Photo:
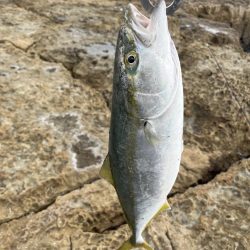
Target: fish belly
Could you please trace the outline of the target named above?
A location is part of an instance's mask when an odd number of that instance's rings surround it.
[[[110,152],[111,168],[116,190],[128,222],[133,230],[135,235],[140,235],[148,223],[159,210],[166,200],[167,196],[175,181],[179,169],[181,149],[183,145],[176,145],[176,141],[173,143],[165,137],[158,145],[151,145],[146,139],[143,128],[143,123],[139,125],[131,119],[127,118],[119,126],[115,126],[115,131],[111,131],[112,135],[112,141],[110,145]]]

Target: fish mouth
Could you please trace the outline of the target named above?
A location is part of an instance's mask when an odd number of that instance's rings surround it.
[[[134,5],[130,3],[128,6],[131,16],[132,20],[137,27],[142,29],[143,30],[147,30],[147,27],[148,29],[150,23],[150,19],[141,13]]]
[[[153,29],[151,19],[142,14],[134,5],[130,3],[127,8],[125,16],[125,20],[127,24],[132,30],[141,43],[148,47],[152,45],[152,44],[155,39],[155,33]]]

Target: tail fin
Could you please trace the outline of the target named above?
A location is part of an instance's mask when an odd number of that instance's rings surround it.
[[[136,248],[142,248],[148,250],[153,250],[153,248],[151,247],[145,242],[138,244],[132,244],[130,240],[130,238],[128,241],[124,242],[124,244],[117,250],[130,250]]]

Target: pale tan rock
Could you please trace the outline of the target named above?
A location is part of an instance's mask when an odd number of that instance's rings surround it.
[[[21,0],[17,1],[0,1],[0,192],[0,249],[98,249],[117,249],[130,234],[113,188],[103,180],[98,180],[98,170],[107,151],[110,112],[106,105],[110,105],[114,53],[117,34],[122,15],[121,9],[128,1],[104,1],[76,0],[68,2],[57,0],[41,1]],[[222,249],[249,249],[249,160],[238,162],[231,167],[232,163],[249,156],[249,105],[250,56],[242,50],[241,46],[246,50],[249,40],[249,1],[212,1],[184,1],[183,6],[174,17],[169,18],[170,28],[180,56],[183,72],[185,96],[185,147],[179,174],[170,199],[172,210],[157,217],[145,233],[145,238],[156,250],[179,249]],[[218,66],[222,67],[226,80]],[[218,174],[228,169],[226,173]]]
[[[249,31],[250,15],[250,0],[240,0],[235,1],[231,0],[210,1],[200,0],[191,0],[189,1],[185,1],[183,5],[183,9],[188,12],[200,18],[210,19],[216,21],[222,22],[223,23],[227,23],[237,31],[239,35],[240,39],[242,43],[242,47],[247,51],[249,51],[250,41]]]
[[[0,18],[0,43],[5,42],[9,42],[21,49],[26,50],[36,42],[38,38],[39,34],[41,34],[45,25],[47,21],[46,19],[26,10],[22,8],[18,8],[15,4],[7,4],[0,1],[0,9],[1,13]]]
[[[6,221],[36,210],[51,203],[59,195],[80,187],[86,182],[97,178],[99,172],[96,168],[102,161],[107,145],[108,126],[109,112],[101,95],[86,85],[72,79],[68,71],[61,64],[49,63],[31,58],[24,52],[10,45],[2,44],[0,48],[1,60],[0,58],[1,68],[0,87],[1,93],[0,100],[1,104],[0,131],[1,146],[0,151],[1,162],[0,177],[0,222]]]
[[[181,192],[185,191],[189,186],[196,185],[200,182],[204,181],[204,182],[210,177],[210,173],[209,172],[211,168],[211,166],[209,160],[209,155],[201,151],[199,148],[195,147],[190,147],[186,146],[183,151],[181,164],[179,173],[175,184],[171,192],[172,194],[177,192]]]
[[[205,182],[212,178],[217,173],[228,168],[233,162],[249,155],[249,138],[250,134],[248,122],[250,117],[249,105],[250,95],[249,80],[250,75],[249,66],[250,58],[249,54],[242,52],[239,40],[239,34],[227,24],[209,20],[201,19],[186,14],[178,20],[175,18],[170,18],[170,24],[178,49],[182,65],[184,82],[185,104],[185,131],[184,136],[186,145],[184,151],[180,173],[172,193],[180,191],[185,187]],[[193,160],[191,164],[187,164],[187,158],[189,153]],[[184,170],[185,166],[189,167]]]
[[[186,17],[178,21],[173,20],[175,29],[174,36],[178,47],[183,73],[185,100],[185,144],[196,145],[204,152],[209,153],[210,169],[213,172],[218,172],[220,168],[225,169],[233,162],[249,155],[249,139],[250,133],[249,129],[250,113],[249,107],[250,93],[249,82],[250,72],[248,67],[250,60],[249,54],[242,51],[239,41],[239,37],[236,31],[224,24],[218,24],[218,22],[195,18],[188,15]]]
[[[200,185],[170,199],[171,211],[163,213],[154,219],[145,233],[145,237],[155,250],[168,249],[186,249],[187,244],[190,249],[221,249],[221,244],[227,249],[247,249],[250,243],[249,232],[249,195],[248,184],[250,177],[250,163],[248,159],[237,163],[226,172],[218,176],[212,181],[205,185]],[[15,249],[66,249],[72,247],[71,249],[117,249],[122,242],[130,236],[128,226],[120,226],[125,222],[113,187],[102,179],[86,185],[81,189],[57,198],[52,205],[40,212],[0,225],[0,240],[5,242],[3,250],[11,247]]]
[[[238,11],[241,7],[246,9],[247,3],[238,2],[234,5],[231,0],[229,10],[233,12],[232,17],[238,17],[237,21],[232,19],[235,24],[232,28],[228,19],[221,23],[223,16],[218,9],[224,8],[225,4],[221,2],[208,3],[204,1],[186,1],[182,8],[189,13],[179,17],[170,18],[170,26],[181,60],[184,80],[185,100],[185,143],[198,146],[200,150],[208,153],[210,158],[210,172],[218,172],[221,168],[225,169],[234,161],[249,155],[249,127],[246,120],[250,120],[249,111],[249,103],[250,95],[248,85],[250,74],[248,65],[250,58],[248,54],[242,52],[239,40],[240,36],[236,24],[243,21],[243,14]],[[20,5],[46,16],[55,21],[60,12],[61,17],[65,17],[64,21],[55,24],[55,29],[48,30],[32,48],[31,51],[40,55],[44,60],[61,62],[71,71],[73,76],[94,87],[100,91],[110,107],[112,83],[113,62],[116,39],[122,13],[119,8],[126,5],[122,1],[112,1],[108,3],[104,1],[92,4],[88,1],[75,1],[69,6],[61,1],[46,1],[42,3],[27,0],[20,2]],[[206,19],[194,18],[190,13],[197,16],[205,7],[213,9],[207,12]],[[224,164],[215,164],[221,160]],[[94,25],[100,21],[102,25]],[[221,68],[226,78],[225,80]]]
[[[70,246],[69,242],[70,236],[74,249],[93,249],[87,245],[94,247],[94,243],[98,248],[103,243],[106,247],[112,243],[114,234],[107,234],[107,238],[105,231],[110,228],[114,228],[124,222],[122,212],[115,193],[113,187],[103,180],[86,185],[81,189],[72,192],[63,196],[59,196],[54,203],[43,211],[1,225],[0,234],[0,242],[5,241],[5,245],[8,250],[9,245],[16,249],[24,249],[25,247],[29,249],[42,249],[46,247],[50,249],[59,249]],[[115,234],[121,238],[115,241],[118,243],[128,235],[121,236],[122,229]],[[99,246],[96,245],[100,239]]]
[[[158,217],[158,221],[155,220],[156,226],[159,226],[158,222],[168,225],[168,234],[174,249],[186,249],[187,245],[191,249],[248,249],[250,244],[249,230],[250,216],[249,212],[250,198],[249,188],[248,184],[250,179],[250,163],[249,159],[235,164],[226,172],[219,175],[212,181],[205,185],[198,186],[195,188],[191,188],[182,195],[177,195],[171,200],[172,210],[169,212],[170,216],[164,221],[163,219],[164,215]]]

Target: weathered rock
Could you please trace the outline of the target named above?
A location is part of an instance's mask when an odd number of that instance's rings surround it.
[[[197,147],[190,147],[186,146],[183,151],[181,164],[179,173],[175,184],[171,192],[171,195],[175,194],[173,193],[184,192],[188,187],[202,183],[208,181],[211,177],[211,164],[209,161],[209,155],[203,152]]]
[[[234,162],[250,155],[249,140],[250,133],[249,129],[250,113],[249,107],[250,93],[249,83],[250,75],[249,66],[250,58],[249,54],[243,52],[240,45],[239,34],[227,24],[205,19],[200,19],[184,13],[178,21],[175,17],[170,19],[170,26],[177,45],[182,65],[184,82],[185,100],[185,141],[187,152],[184,151],[183,160],[180,173],[173,191],[177,193],[176,188],[180,191],[184,187],[206,182],[210,179],[217,173],[228,168]],[[189,166],[194,166],[190,169],[185,169],[186,161],[185,157],[189,157],[188,154],[195,160]],[[197,149],[191,150],[194,144]]]
[[[150,229],[152,242],[160,242],[163,232],[167,235],[171,242],[172,249],[184,250],[185,249],[211,249],[215,250],[224,249],[248,249],[250,244],[249,230],[250,216],[249,212],[250,198],[250,194],[248,185],[250,177],[250,162],[248,158],[231,166],[230,170],[217,176],[214,180],[205,185],[201,185],[194,188],[190,188],[186,192],[171,199],[172,209],[168,214],[162,214],[152,222]],[[161,244],[154,245],[156,250],[165,249],[165,245],[161,241]]]
[[[48,18],[53,23],[40,38],[39,42],[34,45],[31,51],[35,51],[45,60],[55,62],[61,62],[71,71],[73,76],[94,87],[101,90],[103,94],[109,91],[109,99],[112,85],[113,64],[116,39],[124,4],[124,1],[105,1],[97,2],[76,0],[66,3],[63,1],[45,1],[41,3],[38,1],[32,1],[26,0],[24,1],[18,1],[18,5],[28,9],[36,13],[40,13]]]
[[[249,155],[249,134],[250,109],[249,111],[250,90],[249,85],[250,73],[249,69],[250,55],[242,51],[240,47],[239,38],[236,32],[231,28],[213,21],[201,20],[187,16],[178,21],[180,31],[174,32],[182,65],[184,82],[185,100],[185,140],[186,144],[196,145],[203,151],[209,153],[210,170],[216,172],[222,168],[226,168],[233,162]]]
[[[225,249],[247,249],[250,243],[249,232],[249,215],[250,195],[248,187],[250,176],[250,160],[244,160],[231,167],[229,171],[220,175],[206,185],[200,185],[170,199],[172,210],[164,213],[155,218],[145,233],[145,237],[155,250],[170,249],[186,249],[187,245],[191,249],[221,249],[222,244]],[[117,200],[113,187],[103,180],[86,185],[81,189],[57,198],[53,204],[43,211],[0,225],[0,241],[5,243],[3,249],[67,249],[71,247],[71,249],[117,249],[122,242],[130,236],[128,226],[121,226],[124,222],[121,209]]]
[[[0,45],[1,64],[0,88],[1,93],[0,100],[1,104],[0,137],[1,142],[0,153],[1,160],[0,179],[0,222],[7,221],[48,205],[59,195],[80,187],[85,183],[97,178],[98,170],[94,167],[100,165],[107,146],[108,122],[109,112],[101,95],[86,85],[72,79],[68,71],[59,64],[44,62],[36,58],[31,58],[24,52],[6,43]]]
[[[243,29],[242,23],[248,23],[247,9],[249,5],[248,1],[220,1],[186,1],[183,6],[182,16],[170,19],[170,26],[181,58],[184,80],[185,96],[185,114],[186,118],[185,131],[185,143],[198,146],[201,150],[209,153],[212,172],[218,171],[215,162],[221,160],[225,164],[218,164],[226,168],[233,162],[249,154],[249,127],[247,123],[250,119],[249,115],[250,97],[248,85],[250,74],[248,65],[250,58],[248,54],[242,53],[239,40],[241,36],[237,31]],[[121,7],[125,6],[124,2],[116,1],[92,3],[88,1],[75,0],[69,4],[58,0],[40,2],[27,0],[18,1],[18,5],[36,13],[41,13],[54,23],[33,47],[30,51],[39,54],[44,60],[63,63],[71,72],[73,76],[101,91],[110,107],[114,50],[117,33],[121,17]],[[195,15],[203,18],[195,18],[189,14]],[[248,37],[246,30],[244,37]],[[61,18],[60,22],[55,21]],[[207,15],[202,15],[203,11]]]
[[[110,104],[114,52],[117,33],[126,1],[103,1],[75,0],[68,2],[57,0],[41,1],[22,0],[18,1],[0,1],[0,163],[0,249],[115,249],[131,234],[125,222],[114,189],[103,180],[98,180],[98,170],[107,151],[108,142],[109,110],[105,103]],[[170,28],[180,55],[184,79],[185,101],[185,146],[179,175],[171,194],[172,210],[156,218],[145,233],[145,237],[157,250],[176,249],[222,249],[249,249],[249,210],[249,160],[240,161],[231,167],[232,163],[250,156],[249,140],[250,74],[250,55],[242,50],[249,51],[249,0],[219,1],[190,0],[185,2],[175,17],[169,17]],[[228,169],[226,173],[218,174]]]
[[[94,245],[98,246],[98,242],[113,249],[117,246],[112,243],[119,244],[119,240],[113,240],[113,233],[108,233],[108,231],[124,222],[123,216],[113,188],[103,180],[86,185],[81,189],[77,190],[56,199],[55,203],[50,206],[43,211],[22,218],[2,225],[0,231],[0,243],[5,239],[5,245],[7,249],[11,247],[15,249],[68,249],[71,241],[74,249],[93,249]],[[117,235],[119,237],[124,230],[121,229]],[[127,237],[126,233],[121,239]],[[105,237],[100,237],[102,232]],[[105,232],[107,230],[107,236]],[[6,236],[13,235],[10,237]]]
[[[0,1],[0,9],[1,13],[0,18],[0,32],[1,36],[0,39],[0,43],[6,42],[10,42],[15,46],[21,49],[26,50],[32,46],[39,38],[43,30],[46,26],[47,21],[46,19],[24,9],[20,8],[13,4],[8,4]]]
[[[250,1],[248,0],[235,1],[231,0],[210,1],[200,0],[190,0],[184,2],[183,7],[184,10],[200,18],[210,19],[224,23],[228,23],[232,27],[238,32],[242,45],[243,49],[249,52],[250,40],[250,25],[249,27],[250,19]]]
[[[113,63],[115,50],[115,44],[112,40],[114,40],[115,36],[112,37],[112,39],[108,38],[104,40],[105,35],[94,32],[89,29],[75,27],[71,27],[71,25],[63,26],[60,25],[57,29],[52,31],[45,36],[42,36],[40,42],[33,46],[32,51],[38,53],[43,60],[54,62],[60,62],[71,71],[74,78],[79,78],[85,83],[102,91],[108,90],[110,93],[112,84]]]

